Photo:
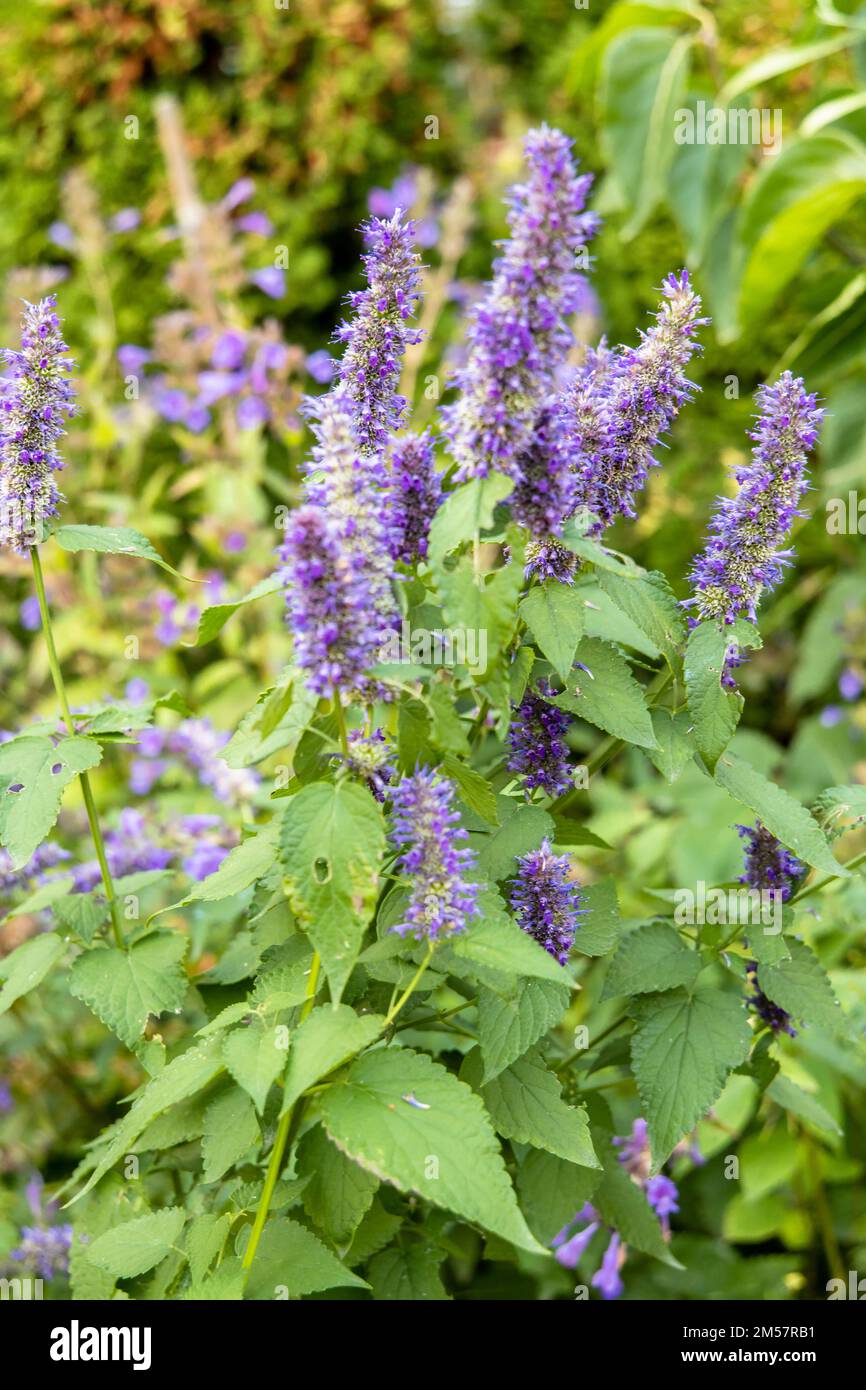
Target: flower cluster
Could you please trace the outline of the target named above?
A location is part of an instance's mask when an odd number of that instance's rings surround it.
[[[362,228],[366,250],[363,259],[368,281],[367,289],[351,293],[346,300],[354,315],[338,327],[334,337],[347,345],[338,369],[340,385],[352,406],[355,431],[364,452],[380,452],[386,447],[390,434],[401,425],[407,402],[397,393],[404,350],[420,341],[420,332],[409,324],[420,301],[420,258],[416,250],[412,222],[403,220],[399,208],[390,219],[371,218]]]
[[[536,419],[530,443],[519,459],[518,478],[509,501],[514,519],[528,531],[531,538],[526,567],[527,575],[536,574],[540,579],[555,578],[563,582],[571,582],[576,568],[576,556],[558,541],[565,520],[574,510],[577,494],[571,452],[567,446],[560,399],[554,397],[543,405]]]
[[[581,906],[580,886],[570,875],[570,856],[554,854],[546,837],[540,848],[517,858],[518,872],[512,888],[511,906],[521,927],[561,964],[566,965],[580,918],[586,912]]]
[[[34,1224],[22,1226],[19,1237],[19,1245],[10,1252],[10,1258],[18,1266],[47,1281],[58,1275],[65,1276],[69,1270],[69,1257],[73,1236],[73,1228],[69,1223],[53,1224],[59,1207],[56,1201],[42,1202],[43,1182],[40,1176],[36,1176],[27,1184],[26,1193]]]
[[[237,835],[216,814],[189,814],[154,822],[142,811],[126,808],[120,814],[117,827],[108,829],[104,836],[107,860],[112,875],[116,880],[135,873],[179,867],[191,878],[200,881],[216,871],[237,840]],[[100,867],[96,859],[72,866],[73,892],[90,892],[101,884]]]
[[[752,461],[734,471],[739,490],[735,498],[720,498],[705,547],[692,566],[691,576],[696,593],[689,603],[695,607],[699,621],[712,620],[731,625],[742,614],[754,621],[763,590],[777,586],[792,552],[782,548],[795,518],[803,514],[797,505],[808,487],[805,468],[807,456],[816,441],[824,412],[816,406],[816,397],[806,391],[802,380],[785,371],[777,383],[760,387],[756,396],[760,411],[758,428],[750,434],[755,443]]]
[[[453,785],[436,771],[422,769],[400,781],[392,794],[393,818],[392,839],[401,850],[398,866],[413,879],[404,919],[393,927],[394,931],[433,941],[464,930],[468,918],[478,914],[477,897],[480,885],[465,881],[464,874],[475,866],[475,852],[459,843],[466,838],[466,832],[459,824],[459,815],[452,807]]]
[[[250,768],[231,769],[221,755],[231,735],[216,729],[207,718],[189,718],[181,721],[176,728],[170,730],[153,727],[140,731],[130,774],[130,789],[137,795],[147,795],[156,783],[178,763],[185,764],[202,786],[207,786],[220,801],[238,806],[253,800],[260,784],[259,775]]]
[[[792,1023],[790,1014],[781,1006],[770,1000],[760,987],[757,978],[758,963],[754,960],[747,962],[746,970],[747,980],[751,988],[751,994],[746,997],[748,1005],[762,1022],[768,1026],[774,1034],[783,1032],[794,1038],[797,1035]]]
[[[779,894],[782,902],[788,901],[797,882],[805,872],[805,867],[758,819],[753,827],[740,825],[736,827],[740,837],[746,841],[744,852],[744,872],[738,877],[740,882],[760,891],[771,891]]]
[[[687,270],[667,277],[662,286],[663,300],[652,327],[641,335],[637,348],[620,347],[612,355],[604,346],[590,358],[565,394],[564,411],[578,484],[578,505],[587,507],[596,518],[595,533],[605,530],[618,516],[635,517],[635,497],[645,483],[649,469],[659,463],[653,454],[695,388],[684,372],[691,357],[700,349],[695,337],[698,328],[708,321],[700,316],[701,300],[691,287]]]
[[[360,730],[351,730],[348,735],[348,754],[334,755],[344,762],[350,774],[366,785],[380,803],[385,801],[389,785],[396,775],[395,749],[381,728],[376,728],[368,736]]]
[[[486,475],[493,469],[518,478],[521,458],[531,443],[535,418],[573,341],[564,320],[580,307],[586,286],[585,278],[576,268],[579,254],[597,230],[598,218],[583,210],[592,178],[576,174],[570,140],[560,132],[544,126],[529,133],[524,146],[530,174],[526,183],[513,187],[508,194],[510,236],[494,264],[492,281],[469,318],[467,359],[454,375],[460,398],[443,412],[445,428],[461,479]]]
[[[65,431],[65,422],[74,412],[73,390],[67,377],[73,368],[61,330],[55,296],[51,295],[36,304],[26,303],[22,321],[21,350],[5,350],[3,356],[11,371],[0,383],[0,544],[22,553],[41,540],[43,523],[58,514],[61,497],[53,475],[64,466],[56,444]]]
[[[528,799],[536,788],[540,788],[551,797],[556,797],[571,785],[568,750],[564,735],[570,721],[567,713],[548,703],[545,697],[552,693],[548,686],[540,686],[535,690],[527,691],[520,705],[515,708],[508,736],[510,751],[508,767],[522,778],[522,785]]]
[[[426,429],[422,434],[408,434],[393,441],[388,457],[391,554],[394,559],[409,565],[426,558],[430,527],[442,497],[441,477],[435,466],[432,436]]]

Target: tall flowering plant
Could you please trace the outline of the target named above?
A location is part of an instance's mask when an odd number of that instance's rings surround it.
[[[702,1278],[700,1257],[681,1230],[689,1191],[712,1207],[713,1157],[759,1113],[821,1127],[822,1110],[797,1082],[803,1036],[848,1028],[811,943],[800,901],[853,873],[832,851],[848,788],[832,787],[818,817],[773,781],[763,744],[736,737],[761,601],[783,580],[808,510],[808,473],[822,418],[816,398],[789,372],[758,389],[753,457],[718,482],[722,493],[681,593],[609,543],[627,544],[650,471],[659,468],[698,389],[691,380],[708,326],[697,284],[681,269],[663,279],[654,316],[632,344],[576,343],[571,324],[587,298],[588,246],[599,225],[567,137],[544,126],[525,138],[526,177],[507,195],[507,233],[466,322],[461,357],[436,420],[416,419],[400,384],[416,373],[425,275],[415,226],[397,206],[363,225],[362,280],[335,335],[343,354],[303,408],[310,440],[269,577],[248,594],[206,606],[198,624],[203,645],[246,603],[271,604],[286,663],[228,739],[177,697],[134,692],[100,708],[70,708],[46,599],[41,556],[86,549],[166,562],[139,532],[61,521],[58,442],[72,408],[71,367],[53,300],[28,308],[0,401],[0,498],[9,511],[2,544],[30,558],[63,727],[50,717],[0,742],[0,889],[29,903],[39,929],[5,959],[0,1010],[63,974],[74,1000],[125,1048],[133,1102],[87,1150],[63,1187],[69,1222],[27,1224],[13,1257],[108,1297],[264,1299],[339,1291],[352,1298],[454,1297],[488,1257],[538,1280],[539,1296],[616,1298],[659,1269],[666,1280]],[[670,878],[631,892],[607,836],[633,825],[616,794],[620,776],[632,780],[662,836],[675,797],[705,790],[729,840],[725,860],[701,827],[707,879],[721,876],[725,914],[682,904]],[[134,805],[103,835],[89,772],[126,755]],[[97,858],[73,864],[57,821],[64,790],[78,776]],[[127,910],[141,879],[182,873],[183,893],[143,914]],[[171,795],[191,777],[222,809],[193,817],[171,809]],[[222,337],[213,347],[225,372],[242,345]],[[175,1157],[182,1175],[171,1193],[164,1178]]]

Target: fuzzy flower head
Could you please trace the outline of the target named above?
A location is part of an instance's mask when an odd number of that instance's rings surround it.
[[[454,376],[460,399],[444,410],[445,430],[461,479],[486,476],[493,469],[518,477],[520,456],[529,447],[535,416],[569,350],[572,338],[565,320],[579,308],[586,292],[586,278],[577,270],[578,257],[598,228],[598,218],[584,210],[592,178],[577,175],[569,139],[560,132],[544,126],[528,133],[523,150],[529,167],[527,182],[513,187],[507,197],[510,234],[493,266],[493,278],[471,316],[467,337],[467,360]]]
[[[574,509],[576,498],[576,480],[571,468],[571,457],[564,440],[559,402],[555,397],[543,406],[535,422],[531,442],[519,459],[518,478],[509,501],[514,519],[530,533],[530,543],[540,544],[560,536],[565,521]],[[540,570],[537,548],[534,562],[530,561],[533,571]]]
[[[570,861],[568,855],[559,856],[553,853],[549,842],[546,838],[539,849],[518,858],[518,873],[511,892],[511,906],[520,926],[562,965],[566,965],[581,915],[586,912],[581,907],[580,887],[570,876]]]
[[[551,693],[547,687],[526,692],[520,705],[515,708],[508,736],[510,748],[508,768],[521,776],[523,788],[528,798],[534,789],[540,787],[551,797],[555,797],[571,786],[568,749],[563,736],[570,722],[568,714],[548,703],[544,696]]]
[[[528,541],[525,552],[525,574],[527,578],[534,576],[541,582],[550,580],[563,584],[573,584],[578,568],[578,556],[556,537],[546,537],[539,540]]]
[[[17,1247],[10,1252],[10,1258],[18,1266],[47,1281],[58,1275],[66,1276],[69,1269],[69,1253],[72,1245],[73,1229],[69,1223],[53,1224],[59,1206],[55,1200],[43,1202],[43,1180],[37,1175],[27,1184],[26,1193],[34,1224],[22,1226]]]
[[[371,218],[362,228],[366,250],[363,260],[368,282],[367,289],[351,293],[346,300],[354,315],[339,326],[334,337],[347,345],[338,371],[341,385],[351,403],[358,439],[364,452],[383,451],[390,434],[401,425],[407,402],[397,391],[403,356],[408,347],[420,341],[420,332],[410,325],[420,301],[420,258],[415,247],[413,224],[397,209],[389,220]]]
[[[347,547],[344,527],[318,506],[305,505],[291,514],[280,553],[283,563],[281,574],[287,590],[287,617],[294,636],[296,662],[305,671],[308,687],[318,695],[329,696],[358,689],[363,683],[367,668],[376,662],[382,627],[377,615],[374,590],[362,554]]]
[[[393,441],[388,459],[390,480],[390,520],[391,552],[394,559],[410,565],[426,557],[430,527],[442,497],[441,477],[435,466],[432,436],[426,429],[422,434],[410,434]]]
[[[662,286],[663,299],[651,328],[641,334],[637,348],[620,347],[613,355],[605,349],[591,358],[585,370],[577,376],[571,399],[571,442],[579,485],[579,504],[587,507],[598,519],[596,535],[608,527],[619,515],[635,518],[635,495],[643,488],[650,468],[659,465],[654,453],[695,388],[684,372],[690,360],[700,348],[696,338],[697,329],[708,321],[700,316],[701,300],[691,287],[687,270],[667,277]]]
[[[396,775],[395,749],[381,728],[376,728],[368,735],[357,729],[348,732],[348,754],[335,755],[345,763],[350,775],[366,785],[379,802],[385,802],[389,785]]]
[[[763,591],[776,587],[793,552],[784,547],[795,518],[804,514],[798,504],[808,488],[806,460],[817,439],[824,412],[816,406],[816,395],[807,393],[802,380],[785,371],[777,383],[760,387],[756,396],[760,412],[757,428],[750,434],[755,444],[752,460],[734,472],[739,489],[735,498],[720,498],[703,552],[696,558],[691,573],[696,595],[690,602],[696,609],[699,621],[713,620],[729,625],[742,616],[754,621]]]
[[[52,474],[64,467],[56,442],[65,434],[65,422],[74,412],[73,390],[67,378],[72,368],[56,308],[56,298],[52,295],[35,304],[26,303],[22,323],[21,350],[7,350],[2,354],[11,371],[0,386],[0,544],[22,553],[41,540],[43,522],[58,514],[61,497]]]
[[[779,894],[782,902],[788,901],[797,882],[805,872],[805,866],[789,852],[758,819],[753,827],[737,825],[738,834],[746,841],[744,852],[744,872],[738,877],[740,882],[760,891],[769,891]]]
[[[434,941],[464,930],[468,918],[478,915],[477,897],[479,886],[465,881],[464,874],[475,866],[475,852],[459,843],[466,838],[466,832],[459,824],[459,815],[452,807],[453,785],[436,772],[423,769],[402,779],[393,792],[393,840],[401,850],[398,863],[403,872],[411,878],[411,893],[404,920],[392,928],[396,932]]]

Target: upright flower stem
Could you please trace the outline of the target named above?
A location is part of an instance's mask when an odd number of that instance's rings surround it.
[[[267,1217],[273,1195],[282,1166],[293,1115],[294,1107],[290,1107],[280,1118],[272,1149],[264,1185],[250,1237],[242,1261],[242,1268],[247,1271],[253,1262]],[[299,1023],[303,1023],[312,1010],[319,979],[321,961],[318,952],[314,952],[307,986],[306,997],[300,1012]]]
[[[56,648],[38,545],[32,545],[30,549],[36,591],[53,683],[69,734],[74,735],[76,731],[67,696],[61,668]],[[94,797],[88,774],[85,770],[78,774],[92,838],[110,912],[113,932],[117,946],[124,950],[125,945],[119,919],[116,893],[108,862]]]

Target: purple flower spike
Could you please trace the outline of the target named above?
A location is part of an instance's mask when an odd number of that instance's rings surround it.
[[[708,320],[700,317],[701,300],[691,288],[687,270],[667,277],[662,286],[663,300],[652,327],[643,333],[638,348],[620,348],[613,355],[604,348],[592,356],[576,380],[566,404],[566,413],[570,410],[574,464],[579,480],[579,505],[586,506],[598,519],[596,535],[608,528],[619,515],[635,518],[635,496],[644,486],[649,469],[659,464],[654,454],[681,409],[696,389],[684,373],[690,358],[701,349],[694,334]]]
[[[744,871],[739,877],[739,881],[757,890],[773,891],[780,894],[782,902],[788,901],[797,882],[805,872],[805,866],[783,846],[779,841],[758,819],[753,828],[741,825],[736,827],[741,838],[747,841],[744,853]]]
[[[559,856],[553,853],[549,841],[544,839],[539,850],[531,851],[517,860],[519,870],[512,889],[511,905],[520,926],[562,965],[566,964],[582,914],[580,886],[570,877],[570,860],[568,855]]]
[[[56,442],[65,434],[65,422],[75,411],[72,387],[67,378],[72,369],[53,294],[36,304],[26,303],[22,321],[21,350],[5,350],[2,356],[11,369],[9,377],[0,381],[0,543],[22,554],[41,540],[45,521],[59,514],[59,503],[63,500],[52,475],[64,467]]]
[[[523,788],[528,798],[534,789],[540,787],[551,797],[555,797],[572,785],[569,770],[568,749],[563,736],[570,722],[568,714],[549,703],[542,697],[549,692],[546,687],[526,693],[522,702],[515,710],[509,733],[510,754],[508,768],[521,775]]]
[[[401,426],[407,403],[397,391],[405,348],[420,342],[420,332],[410,325],[420,301],[420,258],[415,248],[412,221],[403,221],[399,208],[389,220],[373,218],[362,226],[366,251],[363,259],[369,287],[350,294],[346,300],[354,315],[337,328],[334,337],[347,345],[339,369],[340,386],[351,403],[358,440],[364,452],[383,451],[391,433]]]
[[[493,469],[518,478],[521,456],[530,446],[537,411],[553,384],[554,372],[563,364],[573,339],[566,323],[585,298],[586,279],[576,268],[577,257],[598,229],[598,217],[583,210],[592,181],[589,175],[577,176],[570,140],[559,131],[544,126],[528,133],[523,150],[530,169],[526,183],[512,187],[507,198],[510,235],[493,267],[493,278],[471,316],[467,336],[468,358],[453,380],[461,397],[443,411],[445,431],[458,467],[458,478],[484,477]]]
[[[422,434],[410,434],[392,443],[389,459],[391,495],[391,529],[393,558],[408,565],[425,558],[427,553],[429,530],[442,496],[441,479],[435,465],[431,433],[425,430]]]
[[[541,573],[546,561],[540,558],[541,547],[545,547],[547,563],[551,562],[566,577],[563,582],[572,582],[577,558],[564,547],[550,547],[549,542],[560,535],[566,518],[573,512],[577,498],[576,479],[572,469],[572,456],[564,429],[560,402],[555,398],[543,406],[535,422],[531,442],[518,461],[518,479],[510,499],[511,510],[516,521],[527,529],[534,544],[532,557],[528,560],[527,573]],[[558,549],[571,557],[571,566],[566,562],[557,565],[555,557]]]
[[[412,878],[411,895],[404,920],[392,928],[395,932],[433,941],[464,930],[468,918],[478,915],[477,897],[480,885],[465,882],[463,874],[475,866],[475,852],[459,843],[466,838],[466,832],[459,824],[459,814],[452,809],[453,785],[436,772],[422,769],[400,781],[393,794],[393,841],[403,848],[398,861],[400,869]]]
[[[814,447],[824,412],[816,406],[816,395],[806,393],[803,381],[785,371],[776,384],[759,388],[757,399],[760,410],[758,426],[751,436],[755,443],[752,460],[734,472],[739,488],[736,498],[720,498],[705,548],[695,561],[690,574],[697,594],[688,602],[695,607],[700,621],[713,620],[729,625],[742,616],[754,621],[763,591],[778,585],[792,552],[783,548],[795,518],[804,514],[797,505],[808,487],[805,465],[809,451]]]
[[[363,557],[346,547],[345,527],[318,506],[306,505],[292,513],[280,553],[285,566],[281,574],[287,585],[288,616],[294,635],[296,660],[306,673],[309,688],[319,695],[332,696],[341,689],[347,692],[358,688],[369,665],[375,664],[380,632],[370,581],[363,564]]]

